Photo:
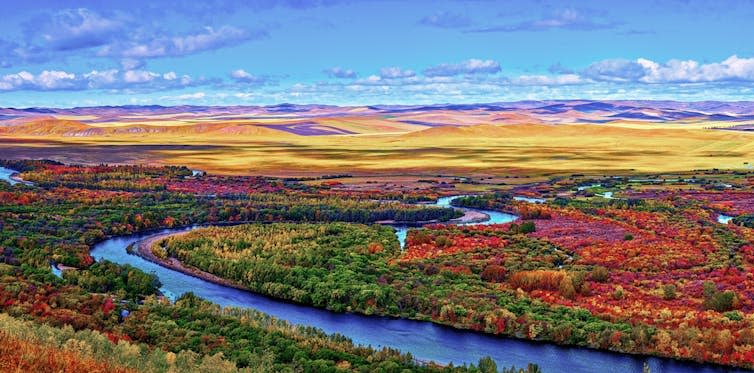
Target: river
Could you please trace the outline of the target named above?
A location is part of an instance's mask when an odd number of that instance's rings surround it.
[[[95,245],[90,254],[97,260],[107,260],[122,264],[128,264],[156,274],[162,283],[161,291],[172,300],[188,291],[220,305],[255,309],[295,324],[317,327],[328,333],[338,333],[348,337],[358,344],[379,347],[387,346],[411,353],[416,358],[423,361],[431,360],[443,364],[452,363],[456,365],[474,363],[484,356],[490,356],[497,362],[499,367],[515,365],[522,368],[531,362],[538,364],[545,373],[562,372],[641,372],[644,362],[648,362],[652,373],[700,372],[736,372],[740,371],[716,366],[696,364],[669,359],[622,354],[576,347],[567,347],[494,336],[476,332],[460,330],[428,322],[369,316],[347,313],[337,313],[302,305],[294,304],[249,292],[219,285],[163,267],[126,252],[127,246],[148,236],[138,234],[112,238]],[[494,211],[482,211],[491,217],[485,224],[512,221],[515,216]],[[440,198],[436,205],[449,206],[452,198]],[[194,228],[164,230],[158,233],[180,232]]]
[[[719,214],[717,218],[717,221],[722,224],[727,224],[732,220],[735,218],[732,216],[727,215],[723,214]]]
[[[0,166],[0,180],[7,182],[12,186],[21,183],[21,184],[32,185],[32,183],[24,181],[20,181],[13,178],[12,176],[17,173],[17,171],[3,167]]]

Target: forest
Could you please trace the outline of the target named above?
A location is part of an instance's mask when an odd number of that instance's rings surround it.
[[[161,238],[150,247],[152,255],[212,274],[254,292],[327,310],[421,320],[500,336],[743,367],[754,367],[754,248],[754,230],[746,225],[746,216],[754,213],[754,198],[749,175],[708,171],[682,189],[666,183],[641,184],[625,178],[605,180],[574,176],[512,186],[453,200],[453,206],[514,213],[519,219],[511,223],[458,225],[445,222],[464,214],[461,210],[415,204],[452,193],[443,188],[418,191],[408,200],[396,200],[390,190],[379,200],[379,190],[354,191],[325,180],[319,183],[261,177],[195,175],[181,167],[64,165],[50,161],[0,162],[21,171],[20,176],[34,185],[0,183],[0,253],[0,306],[11,327],[25,332],[2,331],[1,337],[17,351],[42,351],[83,364],[106,364],[105,371],[167,371],[171,365],[200,370],[205,361],[234,370],[270,365],[276,371],[489,371],[492,361],[484,360],[473,366],[445,366],[417,361],[400,351],[359,347],[346,338],[294,326],[250,310],[218,307],[189,293],[172,302],[160,293],[160,279],[131,266],[92,260],[91,246],[109,237],[164,228],[209,224],[186,233]],[[111,358],[93,356],[91,347],[71,348],[73,342],[35,343],[34,333],[58,334],[83,346],[111,343]],[[400,247],[394,228],[383,222],[417,222],[407,233],[405,248]],[[729,225],[716,221],[721,212],[737,216]],[[732,190],[718,191],[716,179],[733,184]],[[50,272],[50,264],[64,268],[62,278]],[[540,198],[544,203],[526,202],[513,196]],[[614,200],[598,196],[612,190]],[[536,366],[513,370],[538,371]],[[222,193],[209,193],[215,184]]]
[[[0,308],[8,318],[0,332],[6,352],[0,360],[0,367],[18,366],[22,360],[31,370],[81,371],[82,367],[95,371],[238,371],[260,372],[303,371],[307,372],[346,371],[382,372],[417,371],[480,372],[491,365],[487,360],[479,366],[453,367],[415,361],[411,356],[389,349],[376,350],[355,345],[341,336],[329,336],[315,329],[301,329],[257,312],[238,309],[223,309],[188,293],[172,304],[159,293],[159,279],[138,269],[109,262],[95,262],[88,253],[93,244],[111,236],[198,223],[216,223],[258,219],[266,221],[328,220],[337,219],[356,221],[383,218],[440,220],[455,216],[456,212],[449,209],[416,207],[397,203],[382,204],[356,198],[317,198],[290,187],[285,194],[232,194],[208,197],[202,192],[169,191],[165,186],[171,182],[182,183],[188,175],[184,169],[169,167],[107,166],[67,166],[48,161],[0,162],[23,171],[21,177],[36,184],[12,186],[0,181],[0,251],[4,254],[0,267]],[[50,272],[50,263],[67,267],[61,279]],[[52,356],[44,361],[34,358],[45,354]]]

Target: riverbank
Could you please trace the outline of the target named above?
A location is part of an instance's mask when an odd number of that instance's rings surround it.
[[[29,183],[25,181],[20,177],[20,173],[17,172],[12,174],[9,177],[9,179],[14,181],[17,183],[25,184]]]
[[[145,238],[133,244],[134,248],[132,253],[146,260],[169,269],[219,285],[230,287],[240,290],[252,291],[241,284],[234,281],[222,278],[201,270],[197,268],[185,265],[177,258],[171,257],[164,259],[154,255],[151,249],[153,245],[162,240],[172,236],[179,236],[187,233],[190,231],[186,231],[177,233],[173,232],[156,234]]]
[[[490,215],[487,214],[480,211],[467,209],[462,208],[461,210],[465,213],[462,217],[450,220],[449,223],[456,224],[468,224],[481,223],[490,220]]]

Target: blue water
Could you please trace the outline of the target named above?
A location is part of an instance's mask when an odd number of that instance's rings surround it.
[[[11,184],[9,185],[14,185],[18,183],[18,182],[10,178],[10,176],[17,172],[16,171],[2,167],[0,167],[0,180],[6,181],[7,182]]]
[[[59,269],[55,264],[51,264],[50,266],[51,268],[51,272],[56,276],[60,278],[62,278],[62,270]]]
[[[519,201],[524,201],[530,203],[540,204],[545,202],[545,199],[539,198],[535,198],[519,196],[514,196],[513,199]]]
[[[734,217],[723,214],[719,214],[717,218],[717,221],[722,224],[728,224]]]
[[[17,173],[17,171],[11,169],[5,168],[0,166],[0,180],[7,182],[11,185],[15,185],[21,183],[27,185],[32,185],[32,183],[30,182],[24,181],[20,182],[15,180],[11,178],[12,175]]]
[[[488,219],[482,222],[466,223],[458,224],[461,225],[479,225],[500,224],[510,222],[516,220],[518,217],[515,215],[510,214],[496,211],[465,208],[456,208],[462,210],[469,210],[482,212],[488,216]],[[435,205],[441,207],[453,207],[451,204],[452,200],[459,198],[464,196],[451,196],[447,197],[442,197],[438,199]]]
[[[459,225],[468,225],[479,224],[483,225],[494,224],[501,224],[516,220],[517,216],[505,213],[493,211],[484,211],[472,209],[453,207],[461,211],[472,210],[479,211],[485,213],[488,217],[486,221],[471,223],[462,223]],[[405,244],[408,230],[412,228],[404,225],[393,225],[401,248],[405,248]],[[447,208],[451,207],[451,201],[462,196],[451,196],[449,197],[440,197],[434,205]]]
[[[162,267],[126,252],[127,245],[143,239],[147,235],[133,235],[112,238],[95,245],[91,253],[96,260],[106,259],[117,263],[128,264],[156,274],[162,283],[161,291],[172,300],[188,291],[222,306],[231,306],[255,309],[295,324],[317,327],[328,333],[339,333],[348,337],[358,344],[379,347],[387,346],[409,352],[417,359],[456,364],[475,363],[484,356],[490,356],[501,366],[524,366],[531,362],[538,364],[545,373],[560,372],[641,372],[644,361],[648,362],[652,373],[698,372],[736,372],[743,371],[660,358],[629,355],[574,347],[563,347],[552,344],[496,337],[481,333],[459,330],[427,322],[340,313],[285,302],[249,292],[218,285]],[[484,211],[492,218],[487,223],[509,221],[516,216],[492,211]],[[441,206],[449,206],[451,198],[444,198],[437,202]],[[159,233],[184,231],[191,228],[165,230]]]
[[[398,225],[392,225],[395,230],[396,235],[398,239],[401,249],[405,248],[407,233],[410,228],[406,226]]]

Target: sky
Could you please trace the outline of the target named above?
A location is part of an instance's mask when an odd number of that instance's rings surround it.
[[[653,99],[691,101],[711,100],[746,101],[754,98],[754,0],[700,1],[691,0],[575,1],[487,1],[483,0],[423,1],[254,0],[240,1],[209,0],[199,1],[21,1],[0,0],[4,20],[0,24],[0,107],[63,107],[113,105],[266,105],[283,103],[344,105],[462,103],[563,99]]]

